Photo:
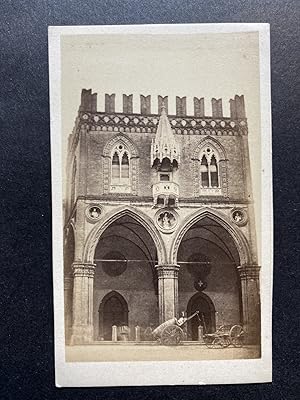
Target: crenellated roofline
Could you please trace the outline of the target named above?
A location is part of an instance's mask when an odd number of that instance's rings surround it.
[[[133,113],[132,100],[133,102],[133,95],[123,95],[123,112],[115,112],[115,96],[110,95],[106,95],[106,111],[97,111],[97,94],[89,90],[82,89],[81,102],[72,135],[69,140],[70,148],[77,144],[78,138],[81,129],[96,131],[127,133],[149,133],[156,134],[160,117],[160,113],[151,113],[151,100],[150,96],[145,96],[141,95],[141,113]],[[230,102],[231,115],[228,117],[223,116],[222,107],[222,100],[212,99],[212,107],[214,116],[208,116],[204,115],[204,98],[198,99],[194,97],[195,115],[182,115],[185,111],[182,100],[187,98],[176,98],[177,103],[177,114],[170,114],[168,117],[174,135],[236,136],[248,134],[247,120],[245,114],[244,96],[236,96]],[[168,97],[158,96],[158,106],[161,108],[163,102],[167,113],[168,107]]]

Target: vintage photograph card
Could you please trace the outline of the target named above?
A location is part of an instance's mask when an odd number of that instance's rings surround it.
[[[49,27],[53,236],[53,269],[54,285],[56,386],[117,386],[251,383],[271,381],[272,305],[272,185],[269,26],[265,24],[191,24],[183,25],[89,26]]]

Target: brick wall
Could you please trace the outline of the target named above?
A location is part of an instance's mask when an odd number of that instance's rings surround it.
[[[85,150],[80,152],[80,157],[86,157],[86,163],[79,163],[79,168],[86,168],[86,173],[78,175],[87,182],[83,185],[79,185],[80,195],[99,196],[103,195],[103,153],[104,147],[109,140],[118,135],[118,132],[88,131],[86,138],[86,144],[81,140],[81,147],[85,146]],[[228,189],[229,198],[233,200],[243,200],[245,188],[244,168],[241,141],[240,136],[213,136],[225,149],[227,156],[227,167]],[[193,180],[194,176],[193,159],[195,149],[199,143],[205,136],[199,135],[180,135],[176,134],[176,140],[180,143],[181,157],[178,174],[178,181],[180,189],[180,197],[189,198],[194,198],[194,191]],[[156,136],[152,133],[131,133],[129,132],[125,134],[134,144],[138,153],[139,174],[138,172],[138,196],[152,196],[151,183],[152,185],[155,175],[151,170],[150,155],[151,140]]]

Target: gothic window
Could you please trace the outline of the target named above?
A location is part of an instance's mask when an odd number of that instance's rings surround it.
[[[115,136],[108,141],[105,146],[103,152],[103,193],[107,194],[122,193],[137,195],[138,179],[138,154],[134,145],[126,135],[121,134]]]
[[[112,153],[111,162],[111,185],[118,185],[122,186],[126,185],[130,185],[130,160],[129,153],[127,149],[123,143],[118,143],[113,149]]]
[[[207,146],[201,151],[200,158],[201,162],[200,163],[200,174],[201,184],[200,182],[202,188],[219,188],[219,170],[218,163],[219,157],[215,150],[209,146]]]
[[[195,197],[202,196],[228,196],[228,188],[227,157],[225,149],[219,141],[213,137],[207,137],[200,140],[193,153],[194,188],[194,193]]]

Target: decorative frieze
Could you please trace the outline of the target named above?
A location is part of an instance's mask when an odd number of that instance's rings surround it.
[[[78,128],[103,131],[131,133],[156,133],[160,115],[125,114],[119,113],[94,113],[84,112],[79,115],[80,120],[78,124]],[[199,118],[191,116],[177,116],[169,115],[168,117],[174,134],[185,135],[235,136],[238,135],[247,135],[248,131],[246,120],[241,120],[235,121],[230,118],[225,117],[219,118],[210,118],[212,117]]]

